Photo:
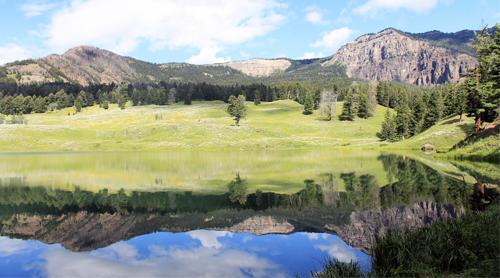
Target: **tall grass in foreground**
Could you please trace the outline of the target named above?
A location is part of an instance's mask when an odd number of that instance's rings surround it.
[[[373,251],[373,267],[377,276],[408,277],[455,275],[481,277],[498,277],[500,273],[500,261],[499,206],[497,205],[485,211],[476,211],[470,212],[460,217],[443,222],[439,221],[415,231],[393,232],[377,239]]]
[[[352,261],[348,263],[340,261],[334,258],[327,258],[325,263],[323,265],[323,270],[319,272],[310,271],[311,276],[315,278],[323,278],[346,277],[369,277],[373,276],[372,273],[362,270],[362,269],[358,262]]]

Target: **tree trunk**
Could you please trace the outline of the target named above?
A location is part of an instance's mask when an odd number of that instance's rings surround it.
[[[476,113],[475,116],[475,127],[474,131],[477,132],[481,129],[481,115],[480,113]]]

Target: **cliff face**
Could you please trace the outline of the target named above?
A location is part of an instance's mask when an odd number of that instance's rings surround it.
[[[420,85],[430,85],[451,82],[458,82],[461,74],[474,67],[478,60],[473,57],[440,47],[434,47],[423,41],[413,40],[399,33],[393,29],[387,29],[374,35],[364,35],[340,48],[325,64],[343,63],[347,68],[347,76],[355,78],[402,82]]]
[[[431,201],[414,204],[409,206],[396,207],[382,211],[371,210],[359,212],[353,212],[351,215],[351,222],[347,227],[343,228],[336,227],[332,225],[327,225],[326,228],[336,233],[348,244],[356,249],[368,254],[376,237],[384,235],[390,230],[397,230],[402,231],[407,230],[414,230],[423,226],[434,222],[456,217],[464,213],[463,209],[458,210],[452,205],[438,205]]]
[[[289,60],[283,59],[269,60],[256,58],[251,60],[230,62],[224,63],[219,65],[227,66],[240,71],[246,74],[254,77],[263,76],[269,76],[273,73],[277,71],[283,71],[292,65]]]

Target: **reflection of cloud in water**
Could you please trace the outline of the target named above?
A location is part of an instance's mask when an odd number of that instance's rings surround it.
[[[0,235],[0,257],[5,257],[10,256],[16,254],[21,254],[29,252],[30,245],[25,241],[18,239],[11,239],[7,237],[1,237]]]
[[[299,233],[305,235],[309,238],[310,241],[318,240],[321,235],[321,238],[326,239],[327,239],[329,235],[324,233],[310,233],[302,232],[304,233]]]
[[[332,244],[327,246],[328,245],[315,245],[314,247],[328,253],[330,257],[338,259],[340,261],[344,262],[357,261],[357,258],[354,249],[353,249],[346,244],[341,240],[337,239],[333,241],[332,240]]]
[[[102,276],[125,277],[162,277],[166,276],[183,277],[203,277],[207,276],[222,277],[239,277],[243,276],[260,277],[275,277],[284,276],[279,267],[268,260],[260,258],[253,254],[235,250],[227,250],[201,247],[192,249],[176,248],[172,247],[168,249],[153,245],[149,247],[150,253],[148,257],[139,256],[134,246],[124,243],[120,243],[107,250],[88,253],[74,253],[64,250],[44,254],[42,258],[47,261],[46,268],[43,274],[52,277],[98,277]]]
[[[243,243],[248,242],[246,241],[250,241],[254,238],[250,236],[247,236],[243,238]]]
[[[227,231],[216,231],[200,230],[196,230],[194,231],[187,232],[185,233],[191,237],[191,238],[200,240],[202,246],[209,248],[214,248],[218,249],[222,247],[222,244],[216,239],[219,237],[223,237],[227,236],[232,237],[232,233]]]

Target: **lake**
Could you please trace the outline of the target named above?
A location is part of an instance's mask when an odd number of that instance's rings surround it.
[[[149,276],[198,277],[202,276],[249,277],[305,276],[309,271],[320,270],[325,258],[330,257],[346,262],[359,261],[366,269],[370,267],[370,249],[374,238],[391,230],[414,229],[433,222],[458,216],[477,204],[484,195],[476,189],[483,177],[459,165],[410,152],[391,153],[372,150],[354,151],[326,150],[291,150],[287,151],[223,151],[217,152],[189,151],[167,152],[53,153],[0,153],[0,276]]]

